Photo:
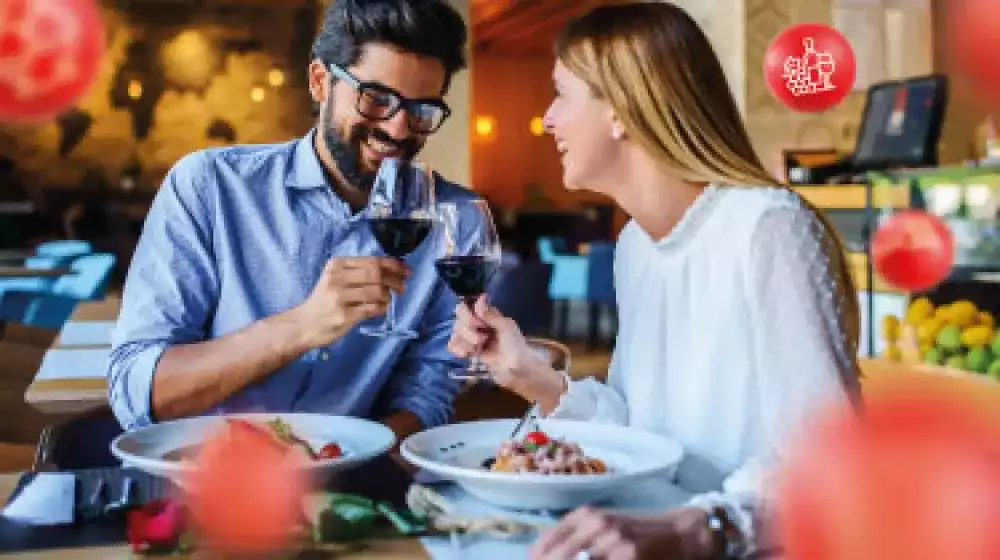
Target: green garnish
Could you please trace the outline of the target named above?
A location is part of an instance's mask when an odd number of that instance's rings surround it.
[[[351,494],[332,493],[327,507],[321,512],[314,528],[316,540],[323,542],[345,542],[357,540],[364,538],[370,534],[378,515],[374,501],[364,497]]]
[[[429,528],[429,521],[426,517],[417,515],[408,509],[402,510],[397,509],[391,504],[387,502],[379,502],[376,506],[379,512],[394,525],[399,532],[406,535],[411,535],[426,532]]]

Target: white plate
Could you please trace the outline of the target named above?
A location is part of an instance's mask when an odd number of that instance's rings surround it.
[[[603,460],[608,467],[609,473],[590,475],[552,475],[493,472],[482,468],[483,461],[493,456],[502,442],[508,439],[518,420],[506,419],[452,424],[421,432],[406,439],[401,446],[402,456],[415,465],[443,479],[453,481],[476,497],[501,507],[524,510],[568,510],[586,504],[599,503],[612,498],[626,486],[651,477],[672,478],[683,455],[682,445],[672,439],[631,427],[563,420],[542,420],[540,426],[549,436],[580,444],[585,454]]]
[[[394,445],[395,437],[392,431],[380,423],[357,418],[306,413],[251,413],[230,415],[226,417],[244,419],[258,424],[279,418],[290,426],[293,433],[307,442],[317,451],[327,443],[338,443],[344,454],[341,458],[308,462],[304,468],[310,481],[320,484],[336,471],[359,465],[384,453]],[[111,452],[127,466],[133,467],[156,476],[164,477],[179,482],[192,466],[188,463],[164,458],[168,453],[200,444],[206,436],[221,428],[225,416],[204,416],[154,424],[124,433],[111,442]]]

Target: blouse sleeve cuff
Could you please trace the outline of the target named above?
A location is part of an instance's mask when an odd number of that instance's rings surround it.
[[[585,385],[591,379],[575,381],[567,374],[562,372],[567,389],[561,396],[556,407],[544,418],[579,420],[589,420],[593,418],[594,408],[594,397],[591,389]],[[538,410],[536,403],[535,408],[537,414]]]

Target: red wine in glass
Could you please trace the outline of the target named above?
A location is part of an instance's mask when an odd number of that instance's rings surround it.
[[[439,275],[457,296],[471,307],[480,296],[484,294],[491,280],[499,268],[499,263],[493,259],[482,255],[453,255],[440,258],[436,262],[436,268]]]
[[[427,238],[434,226],[435,195],[433,174],[427,166],[421,163],[395,158],[386,158],[382,162],[371,191],[364,217],[375,240],[386,255],[401,260],[416,250]],[[361,333],[376,337],[397,337],[409,339],[417,338],[418,334],[412,330],[397,327],[395,323],[395,309],[396,295],[391,293],[385,320],[382,325],[375,327],[361,327]]]
[[[438,215],[444,228],[445,241],[441,255],[435,264],[438,275],[465,304],[472,308],[479,297],[486,293],[490,283],[500,268],[501,248],[495,224],[487,203],[482,200],[459,201],[438,204]],[[488,369],[477,356],[472,356],[468,369],[452,372],[451,377],[457,379],[490,379],[490,374]]]
[[[433,220],[429,218],[374,218],[366,220],[377,242],[385,253],[398,259],[404,258],[420,246],[433,228]]]

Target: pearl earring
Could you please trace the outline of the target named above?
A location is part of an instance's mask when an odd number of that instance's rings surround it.
[[[612,132],[612,137],[616,140],[620,140],[624,137],[624,133],[623,129],[619,126],[614,126]]]

